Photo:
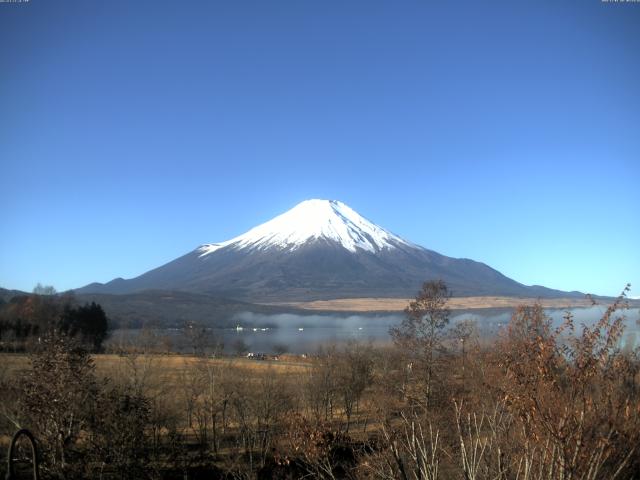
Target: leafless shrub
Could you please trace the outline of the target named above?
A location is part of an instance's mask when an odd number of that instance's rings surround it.
[[[399,424],[394,425],[390,422],[385,422],[381,428],[382,447],[379,451],[375,451],[367,457],[360,468],[366,478],[370,477],[382,480],[436,480],[441,477],[440,466],[443,454],[439,430],[435,429],[430,421],[420,420],[415,414],[407,415],[402,413]]]
[[[303,478],[312,478],[330,480],[350,478],[354,475],[356,463],[355,455],[348,436],[344,432],[334,430],[329,422],[310,421],[306,417],[297,414],[288,418],[283,434],[280,440],[279,450],[275,459],[279,465],[294,465],[305,472]]]
[[[623,329],[622,317],[615,317],[615,312],[623,305],[628,286],[593,327],[582,326],[581,333],[574,335],[573,319],[568,314],[560,328],[553,329],[541,306],[523,307],[516,310],[502,345],[502,365],[506,371],[502,388],[503,396],[508,407],[522,427],[526,472],[539,471],[543,476],[532,477],[527,473],[527,478],[588,479],[620,477],[629,465],[640,439],[640,405],[638,397],[624,387],[635,374],[630,361],[616,349]]]
[[[56,334],[44,337],[41,349],[31,356],[31,368],[22,380],[22,406],[27,426],[34,431],[43,448],[43,471],[54,477],[62,477],[66,478],[81,477],[85,468],[85,457],[80,447],[82,432],[89,429],[91,419],[96,411],[95,400],[99,391],[99,387],[95,374],[95,366],[89,354],[65,335]]]

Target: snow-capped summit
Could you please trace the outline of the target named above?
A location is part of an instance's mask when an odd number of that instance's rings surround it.
[[[322,239],[335,242],[351,252],[356,252],[358,249],[374,253],[386,249],[394,249],[399,245],[414,246],[408,242],[364,218],[344,203],[334,200],[311,199],[300,203],[288,211],[256,227],[241,235],[223,243],[206,244],[199,248],[200,256],[205,256],[225,247],[236,249],[256,249],[261,250],[275,247],[282,250],[295,250],[311,241]]]

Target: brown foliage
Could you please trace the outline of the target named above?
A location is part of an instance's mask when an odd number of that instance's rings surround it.
[[[621,354],[617,347],[623,327],[621,318],[614,315],[623,303],[626,289],[616,302],[610,306],[600,320],[593,327],[583,326],[580,333],[575,336],[572,316],[566,315],[564,324],[554,329],[540,306],[522,307],[516,310],[502,343],[502,365],[505,375],[501,387],[503,398],[522,428],[525,454],[536,450],[545,454],[532,459],[555,478],[614,478],[624,473],[640,440],[640,403],[635,387],[635,371],[633,360]]]
[[[436,284],[426,287],[407,310],[407,317],[397,331],[395,348],[348,344],[342,349],[333,348],[296,365],[204,356],[152,355],[98,356],[97,374],[93,358],[63,337],[45,343],[24,373],[18,368],[0,368],[0,384],[9,387],[16,376],[24,378],[18,388],[2,391],[1,401],[18,397],[21,409],[0,408],[12,424],[32,427],[44,448],[44,471],[49,477],[158,478],[188,478],[214,471],[229,478],[307,478],[512,480],[634,478],[640,468],[640,403],[638,350],[621,352],[618,347],[624,323],[617,313],[624,305],[624,293],[594,325],[576,327],[571,316],[555,327],[540,305],[518,307],[499,341],[478,342],[470,324],[460,324],[447,332],[447,291]],[[428,391],[430,407],[424,408]]]

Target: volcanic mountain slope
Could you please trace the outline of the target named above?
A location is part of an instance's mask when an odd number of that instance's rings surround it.
[[[486,265],[472,260],[451,258],[414,244],[367,220],[342,202],[323,200],[307,200],[275,218],[223,243],[205,244],[177,259],[132,279],[116,279],[105,284],[94,283],[79,289],[77,293],[100,293],[121,294],[152,290],[176,290],[204,294],[212,294],[250,301],[280,301],[326,299],[358,297],[412,297],[425,280],[442,278],[455,296],[486,295],[541,297],[567,297],[568,293],[537,286],[530,287],[520,284]]]
[[[294,308],[281,306],[260,305],[220,298],[210,295],[205,295],[176,291],[167,292],[152,290],[147,290],[142,292],[127,294],[112,295],[108,294],[81,294],[76,296],[76,300],[81,304],[95,302],[102,306],[109,318],[111,325],[122,328],[161,327],[182,328],[187,321],[195,321],[204,325],[219,327],[236,327],[238,320],[236,315],[242,313],[248,313],[260,315],[291,314],[300,314],[305,312]]]

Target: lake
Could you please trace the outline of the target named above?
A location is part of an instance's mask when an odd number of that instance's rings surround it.
[[[232,353],[242,347],[251,352],[272,353],[280,348],[290,353],[300,354],[316,352],[319,347],[334,344],[340,345],[350,341],[368,342],[379,345],[390,343],[389,328],[398,325],[402,320],[403,314],[368,314],[338,315],[320,314],[298,315],[290,314],[268,315],[247,312],[236,315],[237,328],[208,328],[205,333],[195,334],[196,340],[206,344],[221,342],[226,353]],[[185,353],[191,350],[193,341],[181,329],[143,330],[130,330],[120,329],[114,331],[107,342],[107,347],[115,348],[144,343],[163,345],[168,349]],[[513,308],[452,311],[450,318],[450,326],[459,321],[471,319],[476,321],[480,335],[485,338],[497,335],[501,328],[509,322]],[[577,331],[582,324],[590,325],[600,319],[607,307],[595,306],[587,308],[557,309],[545,309],[546,313],[553,319],[554,325],[560,325],[567,310],[573,315]],[[622,348],[632,348],[638,344],[640,329],[640,309],[634,308],[617,313],[624,314],[626,327],[621,342]]]

